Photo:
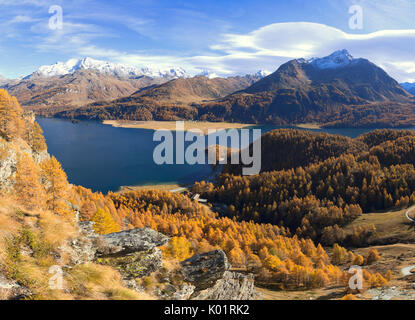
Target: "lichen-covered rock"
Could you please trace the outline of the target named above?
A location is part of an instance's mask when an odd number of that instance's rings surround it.
[[[167,299],[174,300],[189,300],[193,293],[194,293],[195,287],[195,286],[188,284],[183,284]]]
[[[26,287],[22,286],[15,281],[13,280],[7,279],[7,278],[0,274],[0,300],[17,300],[22,299],[31,295],[31,292]]]
[[[0,158],[0,189],[7,190],[12,187],[14,183],[12,177],[16,171],[17,164],[18,160],[18,154],[17,150],[8,147],[7,142],[3,141],[3,143],[0,138],[0,153],[1,151]]]
[[[70,258],[70,264],[76,265],[93,261],[96,257],[97,247],[99,245],[100,241],[99,235],[95,234],[92,222],[78,222],[79,229],[79,233],[77,237],[73,239],[68,243],[60,248],[62,252],[67,253]]]
[[[245,275],[228,271],[230,268],[226,255],[222,250],[215,250],[189,258],[181,263],[184,280],[195,286],[194,292],[190,296],[191,299],[200,300],[251,300],[259,298],[255,288],[253,275]]]
[[[26,142],[20,139],[12,143],[0,138],[0,189],[5,190],[10,190],[13,186],[15,181],[14,176],[16,172],[17,168],[17,164],[22,153],[26,153],[38,164],[42,162],[50,157],[49,153],[45,150],[40,152],[34,152]]]
[[[222,278],[224,274],[230,267],[227,258],[225,254],[222,250],[215,250],[213,251],[194,256],[182,262],[181,263],[182,267],[182,271],[185,281],[192,283],[198,291],[206,289],[215,285],[216,281]]]
[[[169,241],[170,238],[158,232],[148,228],[138,228],[136,229],[123,231],[102,236],[100,245],[97,249],[97,254],[102,257],[109,256],[119,256],[128,255],[128,254],[147,250],[164,245]]]
[[[256,290],[254,284],[254,279],[252,274],[247,275],[226,271],[223,276],[223,278],[218,280],[215,285],[210,288],[203,290],[192,296],[192,300],[253,300],[261,298],[259,294]]]
[[[153,248],[148,250],[134,253],[123,256],[116,256],[102,257],[97,259],[96,262],[102,264],[110,266],[118,270],[126,280],[139,278],[147,276],[154,272],[158,270],[162,267],[162,254],[160,249],[156,248]]]

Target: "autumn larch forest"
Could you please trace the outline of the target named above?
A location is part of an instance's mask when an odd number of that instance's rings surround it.
[[[374,248],[364,256],[353,249],[368,245],[376,232],[375,226],[354,227],[351,231],[345,227],[367,213],[406,207],[415,203],[414,135],[412,131],[377,130],[353,139],[333,135],[281,129],[269,132],[263,138],[263,172],[254,176],[240,176],[230,164],[218,177],[216,183],[197,182],[191,190],[209,199],[209,206],[192,201],[189,195],[155,190],[146,190],[103,194],[69,184],[65,173],[56,158],[40,156],[47,150],[42,131],[31,115],[24,112],[15,98],[2,89],[0,93],[1,137],[1,158],[6,159],[9,153],[15,153],[16,169],[12,188],[2,187],[2,225],[8,225],[2,232],[1,271],[9,277],[23,283],[41,298],[56,297],[43,287],[48,267],[63,257],[55,245],[69,238],[73,226],[74,208],[79,208],[79,221],[94,221],[93,228],[97,234],[105,234],[136,228],[148,227],[171,237],[169,243],[162,248],[163,256],[170,261],[182,261],[194,255],[218,249],[224,250],[232,267],[254,273],[256,283],[276,290],[321,288],[333,285],[344,286],[344,294],[349,293],[346,285],[350,276],[346,269],[352,265],[369,266],[382,258]],[[394,277],[392,271],[377,272],[364,269],[365,288],[384,286]],[[72,279],[74,287],[68,296],[97,295],[96,289],[87,288],[83,293],[77,292],[76,283],[80,279]],[[33,253],[28,256],[20,254],[18,249],[28,246]],[[276,146],[287,158],[278,160],[274,152]],[[57,235],[49,234],[64,225],[65,231]],[[222,204],[222,210],[215,210],[218,203]]]

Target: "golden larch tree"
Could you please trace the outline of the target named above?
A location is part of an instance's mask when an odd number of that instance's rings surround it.
[[[107,234],[111,233],[118,232],[120,231],[119,227],[114,220],[110,213],[100,208],[96,211],[96,212],[92,218],[92,222],[94,222],[94,223],[93,227],[95,232],[99,234]]]
[[[15,194],[19,202],[23,205],[29,210],[41,208],[44,206],[45,198],[44,191],[40,183],[39,174],[39,170],[31,157],[27,154],[23,153],[18,161],[15,179],[15,184],[14,186]]]
[[[47,198],[47,203],[49,210],[59,214],[65,213],[67,209],[66,200],[68,193],[69,187],[66,174],[59,163],[54,156],[42,162],[40,166],[41,168],[41,176],[43,184],[44,184]]]
[[[25,125],[22,116],[23,111],[15,97],[10,96],[6,90],[0,88],[0,136],[9,141],[10,141],[19,137],[23,134]]]
[[[26,139],[29,144],[32,148],[32,150],[36,152],[40,152],[46,150],[47,148],[46,142],[44,137],[43,135],[43,131],[37,122],[35,122],[32,124],[27,125],[26,135]]]

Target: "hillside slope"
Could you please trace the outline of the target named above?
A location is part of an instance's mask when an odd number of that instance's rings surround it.
[[[346,50],[338,51],[327,57],[309,60],[299,59],[290,61],[284,64],[275,72],[242,91],[238,92],[218,101],[199,105],[199,117],[215,120],[228,120],[250,122],[265,122],[277,124],[290,124],[295,123],[318,122],[328,126],[403,126],[415,123],[415,100],[399,84],[380,68],[366,59],[355,59]]]
[[[110,100],[130,94],[141,88],[154,84],[158,84],[164,81],[163,79],[155,79],[145,76],[136,79],[122,78],[92,70],[79,70],[72,73],[47,77],[31,77],[14,82],[9,83],[3,86],[6,89],[13,95],[17,97],[23,106],[38,111],[45,109],[49,109],[58,110],[64,108],[71,108],[76,107],[99,100],[105,101]]]
[[[193,119],[197,118],[197,110],[193,104],[217,99],[228,95],[236,91],[242,90],[252,84],[259,77],[247,76],[242,77],[216,78],[210,79],[203,76],[196,76],[198,77],[176,79],[160,85],[147,87],[139,90],[129,96],[109,102],[97,102],[81,108],[54,113],[52,114],[58,117],[88,119],[99,119],[103,120],[110,119],[145,120],[162,120]]]
[[[69,184],[65,173],[56,159],[49,156],[41,128],[36,124],[33,112],[24,112],[15,98],[10,96],[5,90],[0,90],[0,298],[17,300],[24,299],[38,300],[51,299],[80,300],[85,299],[108,300],[157,299],[257,299],[252,276],[229,272],[230,266],[224,252],[220,250],[206,252],[202,255],[183,254],[170,256],[166,261],[160,248],[169,244],[165,250],[171,250],[170,238],[149,228],[129,228],[120,232],[121,226],[125,228],[124,221],[118,224],[107,208],[115,209],[114,204],[105,203],[104,207],[91,207],[91,203],[82,203],[80,189]],[[89,193],[95,198],[103,195]],[[149,289],[149,280],[155,285]]]

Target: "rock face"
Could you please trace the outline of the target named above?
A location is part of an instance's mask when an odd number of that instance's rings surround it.
[[[197,290],[203,290],[213,286],[217,280],[221,279],[226,271],[230,268],[227,258],[225,254],[221,249],[194,256],[186,260],[181,263],[182,267],[182,271],[185,280],[194,284]]]
[[[95,261],[101,264],[108,265],[118,270],[123,276],[124,280],[131,280],[148,276],[162,267],[162,254],[160,249],[156,248],[151,249],[134,253],[123,256],[118,256],[102,258],[99,258]]]
[[[101,238],[101,242],[97,252],[99,256],[120,256],[132,253],[144,251],[167,244],[169,239],[167,236],[148,228],[140,228],[136,229],[123,231],[106,235]]]
[[[260,297],[255,288],[254,283],[254,279],[252,274],[248,275],[226,271],[223,275],[222,279],[219,279],[213,287],[202,291],[193,296],[192,299],[199,300],[254,300]]]
[[[94,260],[96,256],[97,248],[97,244],[99,241],[99,236],[94,233],[93,227],[93,223],[89,222],[78,222],[79,227],[79,236],[71,241],[69,245],[62,249],[70,253],[71,263],[75,265],[90,262]]]
[[[144,290],[137,284],[136,279],[145,277],[163,270],[162,253],[158,247],[167,243],[170,238],[149,228],[139,228],[101,236],[94,234],[92,222],[79,222],[80,230],[79,237],[71,242],[70,247],[74,265],[91,261],[110,266],[119,271],[128,287],[137,291]],[[220,249],[194,256],[180,263],[180,267],[165,277],[163,288],[155,288],[154,295],[161,299],[178,300],[196,299],[201,300],[246,300],[257,299],[258,295],[255,289],[253,276],[228,271],[231,267],[224,252]]]
[[[195,288],[190,298],[197,300],[249,300],[258,299],[259,296],[255,289],[253,276],[239,273],[229,272],[230,266],[225,254],[222,250],[216,250],[189,258],[181,263],[184,280],[190,282]]]
[[[9,190],[14,184],[14,179],[13,177],[16,171],[17,167],[18,159],[22,153],[26,153],[38,164],[49,158],[50,156],[47,150],[41,151],[34,151],[26,142],[19,138],[13,142],[8,142],[3,139],[0,139],[0,189]],[[25,112],[22,117],[25,122],[33,126],[35,119],[33,112]]]
[[[0,300],[19,300],[31,295],[30,291],[26,288],[18,284],[16,281],[7,279],[2,275],[0,273]]]

